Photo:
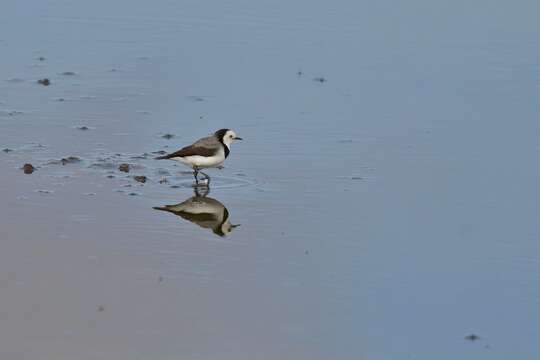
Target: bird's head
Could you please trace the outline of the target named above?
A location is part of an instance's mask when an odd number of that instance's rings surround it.
[[[228,147],[236,140],[242,140],[242,138],[238,137],[234,131],[230,129],[221,129],[217,131],[214,134],[218,139],[220,141]]]

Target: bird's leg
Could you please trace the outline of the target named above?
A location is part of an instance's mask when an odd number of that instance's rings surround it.
[[[195,166],[194,168],[194,176],[196,184],[198,184],[198,172],[199,172],[197,168]]]
[[[211,184],[210,183],[210,179],[209,175],[208,175],[205,173],[201,171],[199,172],[204,175],[206,180],[207,180],[207,185]]]

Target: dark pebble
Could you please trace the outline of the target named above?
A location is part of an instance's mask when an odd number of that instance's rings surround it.
[[[36,170],[34,166],[32,164],[26,163],[28,164],[24,164],[22,168],[25,174],[31,174]]]
[[[81,126],[76,128],[79,130],[86,131],[90,129],[86,126]]]
[[[37,81],[39,85],[40,84],[45,86],[49,86],[51,83],[49,79],[47,78],[43,78],[45,79],[41,79]]]
[[[37,60],[42,61],[46,60],[45,59],[45,57],[41,56],[37,58]]]
[[[314,81],[318,82],[323,83],[327,81],[324,77],[317,77],[313,79]]]
[[[147,177],[145,176],[134,176],[134,180],[140,183],[145,183],[147,181]]]
[[[66,158],[62,158],[61,161],[62,165],[71,164],[81,162],[81,159],[78,157],[74,156],[70,156]]]
[[[162,137],[162,138],[167,139],[171,139],[175,137],[175,135],[171,134],[164,134]]]
[[[130,165],[128,164],[120,164],[118,168],[120,171],[128,173],[130,170]]]
[[[73,76],[77,74],[75,72],[67,71],[66,72],[62,72],[61,75],[68,76]]]
[[[466,335],[465,340],[466,340],[474,342],[475,341],[480,340],[480,336],[479,336],[475,334],[471,334],[467,336]]]

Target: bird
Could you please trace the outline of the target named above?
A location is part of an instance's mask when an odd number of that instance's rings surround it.
[[[176,205],[166,205],[162,207],[155,207],[152,209],[169,212],[182,218],[198,225],[203,228],[211,229],[213,233],[221,237],[224,237],[232,232],[234,228],[240,226],[240,224],[234,225],[229,222],[229,213],[227,209],[222,203],[215,199],[206,196],[206,194],[201,196],[196,190],[194,196]]]
[[[224,128],[217,131],[212,135],[202,138],[191,144],[175,152],[155,158],[158,160],[173,160],[178,161],[192,168],[194,175],[196,184],[198,184],[198,173],[201,172],[209,180],[208,175],[199,170],[204,168],[219,167],[225,160],[229,156],[231,144],[236,140],[244,140],[232,130]]]

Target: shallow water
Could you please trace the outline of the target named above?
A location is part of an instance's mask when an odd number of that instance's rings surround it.
[[[469,358],[484,359],[533,358],[536,354],[540,268],[538,184],[540,171],[536,165],[540,136],[538,85],[540,79],[537,4],[478,1],[473,4],[438,1],[357,3],[211,1],[97,1],[84,3],[60,0],[3,3],[0,22],[0,148],[14,150],[0,153],[0,226],[0,356],[12,359],[322,359]],[[152,209],[185,202],[194,196],[191,174],[178,164],[153,160],[158,151],[170,151],[223,127],[233,128],[246,140],[234,144],[224,170],[208,170],[212,179],[205,217],[188,217]],[[224,237],[215,232],[224,208],[233,230]],[[38,170],[26,176],[20,168],[29,162]],[[124,163],[132,165],[129,174],[117,169]],[[147,176],[145,184],[134,181],[133,176]],[[48,87],[36,83],[43,78],[51,79]]]

